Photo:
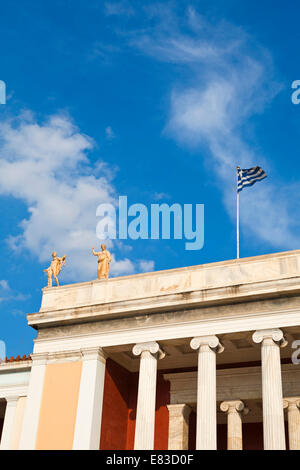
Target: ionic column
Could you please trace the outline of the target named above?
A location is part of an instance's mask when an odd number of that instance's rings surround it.
[[[105,354],[101,347],[95,348],[82,349],[82,369],[80,386],[76,420],[73,444],[73,450],[99,450],[100,444],[103,399],[105,375],[106,359]]]
[[[242,420],[241,413],[247,414],[248,410],[245,406],[243,402],[239,400],[233,401],[225,401],[221,403],[220,408],[222,411],[227,413],[227,450],[243,450],[242,425]]]
[[[216,397],[216,353],[221,353],[224,349],[216,336],[208,336],[206,337],[197,337],[192,339],[191,343],[191,348],[198,351],[198,367],[197,390],[197,419],[196,450],[216,450],[217,446],[217,430]]]
[[[6,397],[6,408],[2,433],[1,442],[1,450],[7,450],[11,449],[12,436],[13,436],[15,418],[18,400],[18,397]]]
[[[185,404],[173,404],[167,405],[169,412],[169,429],[168,446],[168,450],[188,450],[189,430],[189,417],[191,412],[191,408]]]
[[[289,450],[300,450],[300,409],[299,411],[300,405],[300,397],[290,397],[283,400],[283,405],[284,409],[287,408],[288,420],[289,444]]]
[[[156,397],[157,367],[157,360],[162,359],[165,355],[156,342],[136,344],[133,348],[133,354],[137,356],[141,355],[140,364],[138,389],[137,410],[134,447],[135,450],[153,450],[154,446],[155,407]]]
[[[279,329],[274,329],[270,330],[258,330],[253,335],[253,341],[256,343],[262,343],[261,350],[262,372],[262,387],[263,409],[264,450],[283,450],[286,448],[285,439],[284,416],[283,408],[282,385],[280,354],[280,347],[284,347],[287,343],[284,337],[283,332]]]

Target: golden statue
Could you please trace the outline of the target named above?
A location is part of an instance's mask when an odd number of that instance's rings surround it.
[[[98,257],[98,266],[97,271],[98,279],[108,279],[109,271],[109,263],[112,261],[110,252],[106,249],[106,245],[102,243],[101,247],[102,251],[100,252],[96,252],[94,251],[94,247],[92,247],[92,251],[94,255]]]
[[[62,258],[58,257],[56,252],[52,252],[52,260],[50,265],[49,268],[48,268],[43,271],[46,272],[48,276],[48,287],[52,287],[52,275],[56,281],[56,285],[59,286],[58,278],[57,277],[59,274],[63,265],[65,265],[66,256],[65,254]]]

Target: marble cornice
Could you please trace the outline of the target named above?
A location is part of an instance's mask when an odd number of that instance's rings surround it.
[[[276,299],[285,296],[300,295],[300,276],[278,280],[249,283],[242,286],[234,285],[221,288],[212,288],[190,291],[184,291],[173,294],[163,294],[151,297],[147,296],[141,299],[133,299],[126,301],[119,301],[83,306],[79,306],[75,308],[58,309],[29,314],[27,317],[29,325],[37,329],[52,326],[83,323],[89,321],[111,320],[124,317],[129,317],[139,315],[153,314],[157,313],[215,306],[228,305],[248,301],[271,299]]]

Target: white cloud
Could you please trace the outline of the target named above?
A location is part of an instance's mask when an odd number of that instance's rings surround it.
[[[120,51],[119,47],[109,44],[104,43],[102,42],[96,41],[93,45],[90,52],[87,57],[88,61],[97,59],[98,61],[102,61],[103,64],[110,65],[112,62],[112,57],[117,53]]]
[[[128,259],[127,258],[119,261],[116,261],[113,257],[113,262],[111,266],[111,273],[116,276],[124,274],[125,275],[129,275],[134,273],[135,271],[135,267],[133,263]]]
[[[176,64],[176,78],[171,86],[169,116],[164,132],[183,145],[195,149],[209,150],[210,158],[207,162],[211,172],[215,175],[216,183],[223,193],[224,203],[233,221],[235,217],[235,168],[237,164],[245,168],[260,164],[269,174],[269,179],[242,193],[242,209],[241,214],[242,226],[246,233],[265,241],[278,248],[297,248],[300,230],[299,222],[295,221],[294,213],[299,207],[299,182],[292,188],[285,188],[281,181],[271,182],[273,162],[262,155],[248,137],[247,124],[253,116],[264,111],[281,88],[275,79],[270,54],[241,29],[223,21],[218,24],[210,24],[192,8],[187,9],[185,17],[177,18],[171,3],[156,9],[156,21],[153,28],[132,33],[129,38],[130,44],[159,61]],[[168,18],[167,22],[163,22],[163,17]]]
[[[116,204],[116,192],[111,180],[111,174],[103,162],[92,165],[88,158],[88,152],[94,148],[94,143],[91,138],[80,132],[69,117],[65,115],[51,116],[46,122],[38,123],[28,111],[15,120],[0,121],[0,194],[12,196],[26,202],[28,215],[20,224],[21,232],[19,236],[9,237],[10,246],[16,251],[29,250],[46,269],[50,262],[51,254],[55,249],[59,256],[67,254],[67,262],[61,273],[61,279],[69,281],[82,281],[96,278],[97,263],[91,251],[92,245],[99,246],[99,241],[96,237],[96,208],[101,202]],[[110,271],[115,275],[134,273],[136,266],[127,259],[118,261],[114,258]],[[113,249],[112,241],[106,241],[108,249]]]
[[[154,269],[154,263],[153,261],[141,260],[139,263],[140,271],[143,272],[152,272]]]
[[[7,301],[25,301],[30,298],[30,295],[28,294],[25,295],[16,291],[12,289],[11,288],[7,280],[0,280],[0,302]]]
[[[6,290],[10,290],[9,284],[7,280],[0,280],[0,286],[2,289],[8,291]]]
[[[107,126],[105,130],[106,138],[109,140],[113,140],[115,137],[115,135],[111,127],[112,126]]]
[[[169,199],[170,199],[170,195],[168,193],[160,192],[155,192],[153,195],[153,200],[158,201]]]
[[[130,16],[134,15],[134,9],[133,9],[128,1],[124,0],[125,1],[113,2],[105,2],[104,5],[104,10],[106,15],[109,16],[117,16],[121,15]]]

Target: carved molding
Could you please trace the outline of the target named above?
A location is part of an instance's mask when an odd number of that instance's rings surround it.
[[[45,365],[47,363],[49,355],[50,354],[46,352],[44,353],[35,353],[31,354],[32,363],[32,367],[33,366]]]
[[[262,400],[261,367],[251,367],[217,370],[217,401],[221,402],[234,400],[238,399],[247,402],[247,400]],[[164,379],[170,381],[170,404],[180,404],[185,403],[191,405],[197,402],[197,371],[192,372],[183,372],[164,374]],[[300,365],[288,364],[282,365],[282,377],[284,397],[300,397]]]
[[[0,386],[0,398],[4,398],[7,400],[11,397],[15,398],[16,397],[22,397],[27,396],[28,386],[28,384],[20,384],[22,385],[16,384],[15,385],[11,384],[13,385],[4,386]]]
[[[107,356],[101,347],[90,347],[74,350],[66,350],[54,352],[44,353],[37,353],[31,354],[32,362],[32,366],[47,365],[45,364],[56,363],[68,362],[81,361],[92,360],[97,359],[105,362]]]

